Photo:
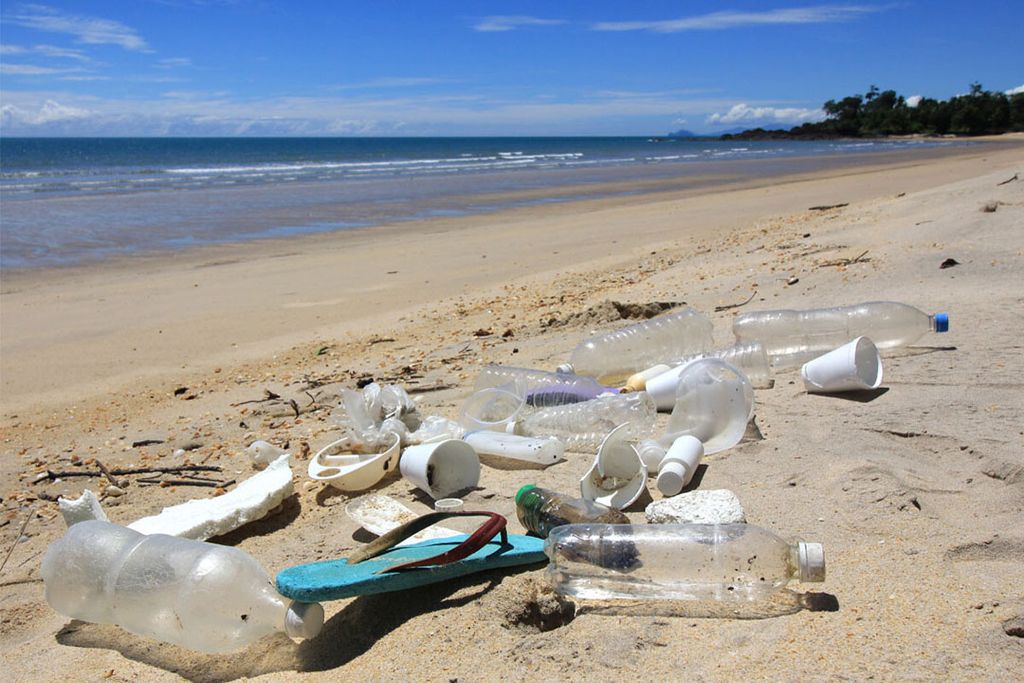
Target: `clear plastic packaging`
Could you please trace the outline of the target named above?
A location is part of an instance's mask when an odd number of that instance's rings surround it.
[[[582,599],[617,599],[739,601],[756,601],[766,599],[795,579],[805,582],[825,581],[824,548],[818,543],[790,543],[762,528],[745,524],[676,524],[654,525],[574,524],[553,529],[546,539],[545,550],[550,560],[547,576],[556,592]]]
[[[695,437],[703,444],[705,454],[712,454],[735,446],[741,439],[754,412],[754,391],[745,375],[738,369],[719,359],[707,358],[690,363],[681,374],[676,391],[675,405],[670,416],[664,435],[657,440],[668,449],[679,436],[687,435]]]
[[[268,575],[252,556],[235,548],[159,534],[147,535],[103,521],[83,521],[69,528],[65,536],[50,545],[42,561],[41,574],[45,584],[45,598],[52,608],[65,616],[99,624],[116,624],[133,633],[210,654],[236,650],[279,630],[293,637],[313,638],[323,625],[323,608],[317,603],[297,603],[278,594]]]
[[[745,343],[760,341],[768,354],[772,365],[778,368],[794,367],[841,346],[859,336],[868,336],[880,350],[908,345],[916,341],[929,332],[946,332],[948,328],[948,315],[944,313],[930,315],[908,305],[894,302],[867,302],[860,304],[830,308],[802,310],[777,310],[753,312],[737,316],[733,324],[733,332],[738,342]]]
[[[704,352],[713,346],[711,321],[698,311],[686,308],[666,315],[653,318],[606,334],[593,337],[580,343],[573,352],[570,363],[576,374],[595,377],[603,384],[622,384],[632,375],[652,366],[673,359]]]
[[[589,522],[609,524],[628,524],[628,518],[619,511],[594,502],[568,496],[532,485],[527,485],[520,488],[515,497],[517,517],[526,530],[542,538],[546,538],[552,529],[563,525]]]
[[[552,436],[563,442],[568,450],[588,450],[598,448],[607,434],[620,425],[629,424],[629,438],[634,441],[645,437],[652,431],[657,415],[657,408],[648,394],[644,392],[598,397],[582,403],[540,409],[521,415],[515,422],[515,432],[521,435],[539,437]]]
[[[500,388],[522,396],[527,406],[542,407],[570,404],[591,399],[616,390],[599,384],[594,378],[568,373],[557,373],[540,370],[491,364],[483,367],[475,385],[476,391],[492,388]]]

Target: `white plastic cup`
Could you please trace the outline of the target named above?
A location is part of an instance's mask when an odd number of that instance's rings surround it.
[[[403,453],[399,464],[401,475],[435,499],[445,498],[465,489],[475,487],[479,481],[481,468],[479,458],[473,448],[464,441],[457,439],[451,439],[439,442],[409,446]]]
[[[806,391],[810,393],[833,393],[874,389],[881,385],[883,374],[881,359],[875,344],[867,337],[861,336],[844,345],[808,362],[802,366],[801,373]]]

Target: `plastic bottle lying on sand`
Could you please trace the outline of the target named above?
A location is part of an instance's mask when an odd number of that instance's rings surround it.
[[[628,518],[619,511],[594,502],[568,496],[532,485],[525,485],[518,490],[515,497],[517,516],[519,520],[528,531],[542,538],[547,537],[551,530],[562,525],[588,522],[610,524],[629,524]]]
[[[733,331],[737,341],[748,343],[760,340],[774,367],[783,368],[799,366],[860,336],[868,336],[880,350],[911,344],[930,331],[939,333],[948,331],[948,313],[929,315],[909,305],[893,302],[868,302],[854,305],[810,310],[779,310],[752,312],[738,316],[733,322]]]
[[[253,557],[239,549],[159,534],[145,535],[122,526],[100,521],[83,521],[69,528],[65,536],[51,544],[43,558],[41,574],[45,584],[45,598],[54,610],[66,616],[99,624],[116,624],[133,633],[208,653],[221,653],[238,649],[279,630],[294,638],[312,638],[320,632],[325,614],[318,603],[298,603],[279,595],[269,577]]]
[[[754,388],[771,388],[772,380],[768,357],[761,343],[756,341],[751,343],[737,344],[729,347],[691,355],[673,360],[667,365],[661,364],[647,369],[630,377],[626,384],[626,389],[633,391],[650,390],[647,383],[659,378],[666,379],[671,371],[677,377],[685,365],[704,358],[715,358],[725,361],[743,371]]]
[[[631,375],[659,363],[704,351],[712,347],[712,322],[701,313],[691,308],[685,308],[666,315],[660,316],[602,335],[593,337],[580,343],[572,353],[570,364],[576,374],[595,377],[603,384],[621,384]]]
[[[520,415],[515,423],[515,433],[535,437],[553,436],[563,443],[568,450],[586,450],[598,448],[607,434],[617,427],[624,424],[630,425],[630,439],[635,440],[645,437],[653,429],[657,414],[657,408],[648,394],[644,392],[601,397],[581,403],[540,409]]]
[[[599,384],[594,378],[568,373],[557,373],[540,370],[491,364],[483,367],[475,385],[475,391],[491,388],[501,388],[516,393],[524,398],[526,406],[545,407],[575,403],[591,399],[616,390]]]
[[[585,599],[642,599],[755,601],[767,598],[796,578],[803,582],[822,582],[826,576],[822,544],[798,542],[793,545],[765,529],[745,524],[695,524],[637,525],[575,524],[556,528],[548,535],[545,550],[550,560],[546,575],[558,593]]]

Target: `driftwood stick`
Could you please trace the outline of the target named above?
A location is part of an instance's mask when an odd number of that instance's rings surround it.
[[[95,459],[96,464],[103,476],[108,480],[111,485],[119,487],[123,485],[122,483],[117,480],[106,466],[99,460]]]
[[[719,312],[736,308],[741,307],[751,302],[757,293],[756,288],[745,301],[739,303],[717,306],[714,308],[715,312]]]
[[[862,262],[867,261],[864,257],[870,252],[866,250],[854,258],[845,258],[824,262],[817,265],[817,268],[830,267],[839,267],[851,265]]]
[[[232,479],[225,482],[200,480],[180,479],[165,479],[154,478],[150,479],[139,479],[137,483],[141,485],[178,486],[193,486],[215,488],[219,487],[223,488],[229,486],[236,481]]]
[[[2,572],[14,550],[18,544],[29,522],[36,512],[30,505],[26,518],[14,539],[14,540],[3,561],[0,565],[0,572]]]
[[[1005,185],[1011,182],[1018,180],[1018,175],[1016,172],[1012,177],[1004,181],[997,183],[997,186],[1000,186]]]
[[[38,481],[42,481],[78,477],[94,477],[114,475],[153,474],[199,471],[222,472],[221,466],[204,465],[184,465],[182,466],[135,468],[125,468],[109,470],[105,473],[100,470],[53,471],[49,470]]]

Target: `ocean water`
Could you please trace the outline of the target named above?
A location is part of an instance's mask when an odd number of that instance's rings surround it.
[[[786,141],[752,142],[631,138],[0,138],[0,268],[25,268],[80,263],[111,256],[220,243],[370,227],[390,222],[485,213],[507,208],[635,192],[626,181],[673,180],[680,188],[723,177],[738,178],[810,170],[854,159],[860,153],[955,144],[947,142],[899,141]]]

